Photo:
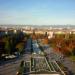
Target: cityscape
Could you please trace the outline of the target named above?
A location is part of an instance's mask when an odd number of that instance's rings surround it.
[[[75,0],[0,0],[0,75],[75,75]]]
[[[8,25],[2,26],[4,25],[0,26],[0,75],[74,75],[75,73],[75,27],[71,28],[68,26],[65,28],[61,27],[63,28],[52,27],[47,26],[45,27],[39,26],[23,26],[19,27],[19,25],[15,26],[13,25],[9,27]]]

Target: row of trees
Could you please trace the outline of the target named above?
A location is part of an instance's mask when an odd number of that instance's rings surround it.
[[[59,36],[59,37],[55,37],[55,38],[50,39],[49,43],[50,43],[50,45],[54,48],[55,51],[58,51],[64,54],[65,55],[69,56],[69,55],[75,55],[75,38],[74,38],[75,36],[74,35],[70,35],[70,37],[69,38],[64,38],[63,35],[61,34],[61,36],[60,36],[60,34],[57,34],[57,36]],[[62,37],[61,37],[62,36]],[[73,36],[73,37],[72,37]]]
[[[25,41],[21,41],[25,38],[25,34],[24,34],[20,31],[16,33],[11,33],[10,35],[8,34],[4,34],[6,35],[1,38],[1,42],[0,43],[3,44],[1,43],[5,44],[0,46],[1,49],[0,52],[1,50],[0,55],[3,54],[12,54],[17,51],[20,52],[23,50]],[[2,46],[4,47],[1,47]]]

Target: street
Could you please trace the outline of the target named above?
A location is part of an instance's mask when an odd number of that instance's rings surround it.
[[[30,56],[31,55],[25,54],[23,56],[17,59],[11,61],[9,60],[8,62],[6,61],[3,62],[5,63],[0,66],[0,75],[16,75],[16,73],[19,69],[20,62],[23,60],[25,61],[29,60]]]

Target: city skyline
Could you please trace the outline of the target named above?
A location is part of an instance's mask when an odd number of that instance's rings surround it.
[[[0,0],[0,24],[20,24],[35,25],[66,25],[68,24],[75,25],[75,1],[73,0],[60,0],[62,1],[58,0]]]

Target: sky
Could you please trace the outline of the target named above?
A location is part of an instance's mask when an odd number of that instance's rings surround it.
[[[75,25],[75,0],[0,0],[0,24],[23,24],[27,25],[25,24],[30,25],[64,25],[62,24],[66,25],[68,24]]]

